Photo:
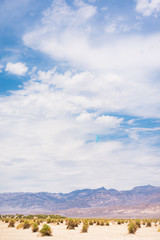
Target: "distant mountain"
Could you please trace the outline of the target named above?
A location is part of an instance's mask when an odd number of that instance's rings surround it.
[[[160,215],[160,187],[156,187],[149,185],[146,186],[136,187],[131,190],[125,191],[120,191],[113,189],[106,190],[104,187],[96,189],[89,189],[77,190],[66,194],[60,193],[50,193],[46,192],[32,193],[25,192],[13,193],[0,193],[0,214],[11,214],[22,213],[26,214],[33,213],[57,213],[61,212],[62,214],[74,216],[84,216],[88,211],[88,216],[90,215],[94,216],[105,215],[104,213],[109,216],[122,216],[121,211],[126,217],[129,211],[132,216],[137,210],[137,215],[142,210],[142,215],[147,213],[151,215],[151,216]]]

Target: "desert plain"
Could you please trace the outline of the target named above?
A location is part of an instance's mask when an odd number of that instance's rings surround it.
[[[74,229],[66,229],[66,225],[65,223],[61,223],[58,225],[52,223],[48,224],[51,227],[52,231],[52,236],[47,236],[41,237],[40,233],[38,232],[33,233],[31,228],[27,229],[16,229],[17,223],[16,223],[15,227],[12,227],[8,228],[8,223],[7,223],[0,221],[0,240],[38,240],[42,239],[59,240],[160,240],[160,232],[157,231],[160,227],[159,221],[156,227],[154,223],[153,222],[151,227],[147,227],[143,225],[142,224],[140,229],[139,227],[135,234],[129,234],[128,231],[128,224],[126,223],[119,225],[115,222],[116,223],[112,222],[111,221],[109,226],[98,226],[94,224],[94,225],[89,226],[88,231],[89,232],[83,233],[81,231],[82,227],[82,223],[77,227]],[[38,228],[42,228],[43,224],[42,222]]]

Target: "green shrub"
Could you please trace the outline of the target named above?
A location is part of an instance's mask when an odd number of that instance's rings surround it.
[[[130,222],[128,225],[128,231],[130,234],[134,234],[136,232],[137,228],[136,224],[134,222]]]
[[[14,219],[10,219],[8,227],[15,227],[15,223]]]
[[[45,223],[40,231],[41,235],[44,236],[52,236],[52,232],[50,226],[46,224]]]
[[[27,220],[25,220],[23,224],[23,229],[27,229],[30,228],[30,222]]]
[[[37,232],[39,229],[37,221],[36,223],[35,221],[32,225],[32,232]]]
[[[84,222],[84,224],[83,224],[81,232],[84,232],[82,233],[87,232],[88,232],[88,228],[89,228],[88,222]]]

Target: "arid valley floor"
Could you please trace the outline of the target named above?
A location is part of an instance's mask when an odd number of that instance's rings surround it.
[[[52,228],[52,236],[41,237],[39,233],[37,232],[33,233],[31,228],[27,229],[18,229],[17,231],[16,227],[12,228],[8,228],[8,224],[3,222],[0,222],[0,240],[29,240],[48,239],[53,240],[51,239],[58,240],[159,240],[160,238],[160,232],[158,232],[158,230],[160,226],[158,223],[156,227],[153,223],[151,227],[146,227],[142,225],[141,228],[138,229],[135,234],[128,234],[127,223],[126,223],[119,225],[116,223],[110,223],[110,226],[98,226],[94,224],[93,226],[89,226],[88,232],[86,233],[81,233],[82,225],[82,224],[75,228],[75,230],[70,230],[66,229],[66,225],[63,223],[59,225],[56,225],[52,223],[48,225]],[[44,225],[41,223],[40,228]]]

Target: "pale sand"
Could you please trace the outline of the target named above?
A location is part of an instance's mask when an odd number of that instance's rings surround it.
[[[124,224],[120,225],[114,224],[110,226],[89,226],[88,233],[81,233],[81,231],[82,225],[78,225],[80,226],[74,230],[68,230],[64,224],[58,225],[49,224],[51,227],[53,236],[49,237],[43,237],[37,236],[40,234],[38,233],[32,233],[31,228],[25,230],[21,229],[17,230],[16,228],[8,228],[8,224],[1,222],[0,223],[0,240],[38,240],[42,239],[59,240],[160,240],[160,232],[156,232],[160,226],[154,226],[147,228],[143,226],[139,229],[137,231],[135,234],[128,234],[127,225],[128,224]]]

